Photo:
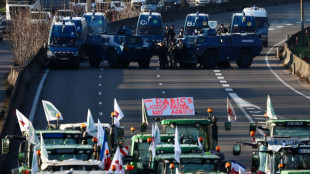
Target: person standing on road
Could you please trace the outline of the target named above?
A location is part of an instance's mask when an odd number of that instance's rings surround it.
[[[171,27],[168,31],[168,36],[169,40],[168,38],[169,44],[174,41],[174,38],[176,34],[175,35],[174,29],[174,25],[171,25]]]
[[[178,43],[178,54],[179,64],[180,64],[179,68],[183,69],[184,68],[185,60],[188,55],[187,54],[186,46],[184,44],[182,39],[180,39]]]
[[[167,58],[167,54],[168,50],[167,46],[166,46],[164,41],[162,41],[162,43],[161,41],[157,50],[158,55],[160,64],[160,69],[166,69],[167,67],[168,62]]]
[[[184,36],[184,28],[182,28],[180,29],[179,38],[183,38]]]
[[[171,63],[170,61],[171,65],[171,68],[178,69],[177,63],[178,59],[178,49],[174,41],[172,42],[171,43],[171,44],[169,48],[170,57]]]
[[[224,28],[224,24],[221,24],[220,28],[217,30],[217,32],[220,36],[221,35],[224,33],[228,33],[228,30],[225,26]]]

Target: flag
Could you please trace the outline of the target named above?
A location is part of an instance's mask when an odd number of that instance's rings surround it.
[[[26,131],[26,132],[28,136],[26,139],[32,144],[35,144],[33,145],[39,144],[39,141],[37,135],[36,136],[35,130],[31,122],[29,122],[28,125],[29,125]]]
[[[125,173],[122,160],[120,151],[119,146],[116,151],[112,162],[110,167],[109,172],[110,174],[112,171],[112,165],[115,165],[116,167],[116,172],[115,170],[114,174],[125,174]]]
[[[274,111],[271,100],[270,99],[269,95],[268,94],[267,101],[267,112],[266,110],[267,117],[269,117],[271,119],[277,119],[277,117]]]
[[[234,174],[241,174],[245,172],[246,168],[241,164],[235,161],[231,161],[231,173]]]
[[[57,109],[52,103],[48,101],[42,100],[42,102],[45,114],[47,121],[50,121],[57,120],[57,116],[59,115],[59,120],[63,120],[63,118],[61,114]]]
[[[120,122],[119,122],[124,116],[124,115],[117,102],[116,97],[114,100],[114,113],[115,115],[114,120],[114,124],[118,127],[120,126]]]
[[[94,137],[97,137],[97,129],[96,129],[94,121],[91,113],[89,109],[88,110],[87,120],[86,131],[87,133]]]
[[[97,132],[97,138],[99,143],[97,144],[102,146],[104,139],[104,134],[105,132],[103,128],[102,129],[102,125],[98,117]]]
[[[148,149],[152,151],[152,158],[154,159],[156,155],[156,146],[155,135],[155,131],[154,124],[152,124],[152,132],[151,130],[152,136],[152,143],[151,143],[149,148],[151,149]]]
[[[231,122],[235,122],[236,120],[236,115],[231,103],[228,98],[227,96],[227,107],[228,121]]]
[[[35,173],[39,172],[38,162],[37,155],[36,150],[37,152],[36,146],[34,146],[33,153],[32,164],[31,169],[31,173]]]
[[[41,148],[40,146],[41,150],[41,158],[42,162],[47,162],[48,160],[48,155],[47,151],[45,147],[44,139],[43,138],[42,133],[40,133]]]
[[[142,99],[142,123],[145,123],[147,126],[148,124],[147,114],[144,102],[144,99]]]
[[[180,174],[179,169],[177,166],[175,169],[175,174]]]
[[[16,110],[16,114],[20,128],[21,132],[22,132],[26,131],[29,125],[29,121],[17,108]]]
[[[201,150],[201,153],[204,154],[204,150],[202,145],[201,142],[200,143],[198,136],[197,139],[198,145]]]
[[[155,138],[154,136],[156,144],[162,143],[161,142],[160,135],[160,131],[158,125],[157,121],[156,123],[155,121],[155,127],[154,132],[155,130],[154,134]]]
[[[104,170],[109,170],[111,162],[110,156],[109,147],[107,139],[107,136],[105,132],[107,130],[103,129],[103,135],[104,135],[102,143],[100,155],[100,159],[102,163],[103,167],[104,165]],[[108,152],[107,154],[105,153]]]
[[[180,159],[181,149],[179,141],[179,134],[177,126],[176,125],[175,132],[175,144],[174,142],[175,146],[174,150],[175,152],[175,160],[179,163],[180,163]]]

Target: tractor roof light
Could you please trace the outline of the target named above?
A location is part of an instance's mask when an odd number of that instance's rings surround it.
[[[255,136],[255,131],[250,131],[250,136],[253,137]]]
[[[150,137],[147,138],[147,143],[150,143],[148,144],[152,143],[152,138]]]
[[[134,132],[135,130],[135,128],[133,127],[131,127],[131,131]]]
[[[113,112],[111,112],[111,117],[115,117],[115,113]]]
[[[99,140],[95,137],[93,137],[92,140],[93,143],[97,143],[98,141]]]
[[[114,173],[116,170],[116,165],[113,164],[111,167],[111,169]]]
[[[175,167],[175,164],[174,163],[170,163],[170,164],[169,168],[172,169],[176,168]]]
[[[212,112],[212,108],[208,108],[207,111],[210,115]]]
[[[109,150],[105,150],[105,155],[109,155]]]
[[[225,164],[225,168],[228,169],[232,168],[231,167],[231,163],[230,162],[226,162]]]
[[[222,151],[221,150],[220,146],[216,146],[216,151],[218,152]]]
[[[57,113],[56,116],[59,120],[60,117],[60,113]]]
[[[85,123],[82,123],[81,126],[82,129],[86,128],[86,127]]]
[[[279,169],[282,169],[283,168],[283,164],[281,163],[279,163],[278,166]]]
[[[126,168],[127,171],[131,171],[134,170],[134,165],[127,165]]]
[[[200,137],[197,139],[201,142],[203,142],[203,138],[201,137]]]
[[[36,151],[37,156],[39,156],[41,153],[41,151],[39,150]]]

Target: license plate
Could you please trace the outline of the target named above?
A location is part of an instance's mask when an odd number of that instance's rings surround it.
[[[60,60],[68,60],[68,58],[66,57],[60,57]]]

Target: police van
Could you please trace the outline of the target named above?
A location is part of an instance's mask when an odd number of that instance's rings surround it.
[[[78,45],[80,52],[81,59],[85,59],[86,57],[86,55],[84,45],[85,41],[87,37],[87,29],[86,20],[82,17],[66,17],[62,20],[66,22],[71,22],[75,24],[77,32],[78,40]]]
[[[64,22],[54,22],[51,27],[49,36],[48,45],[47,57],[48,63],[49,68],[55,67],[55,65],[59,66],[68,65],[72,65],[73,67],[78,69],[80,64],[79,48],[78,43],[78,36],[75,24],[71,22],[66,22],[62,21]]]
[[[267,13],[265,9],[263,8],[259,8],[255,6],[253,7],[248,7],[243,9],[243,13],[245,13],[245,15],[250,15],[255,17],[256,27],[256,33],[260,39],[263,43],[263,46],[266,47],[268,46],[268,28],[269,26]]]
[[[209,16],[208,14],[200,13],[196,12],[198,13],[192,13],[187,15],[184,26],[184,36],[191,35],[197,35],[200,30],[208,27]]]

